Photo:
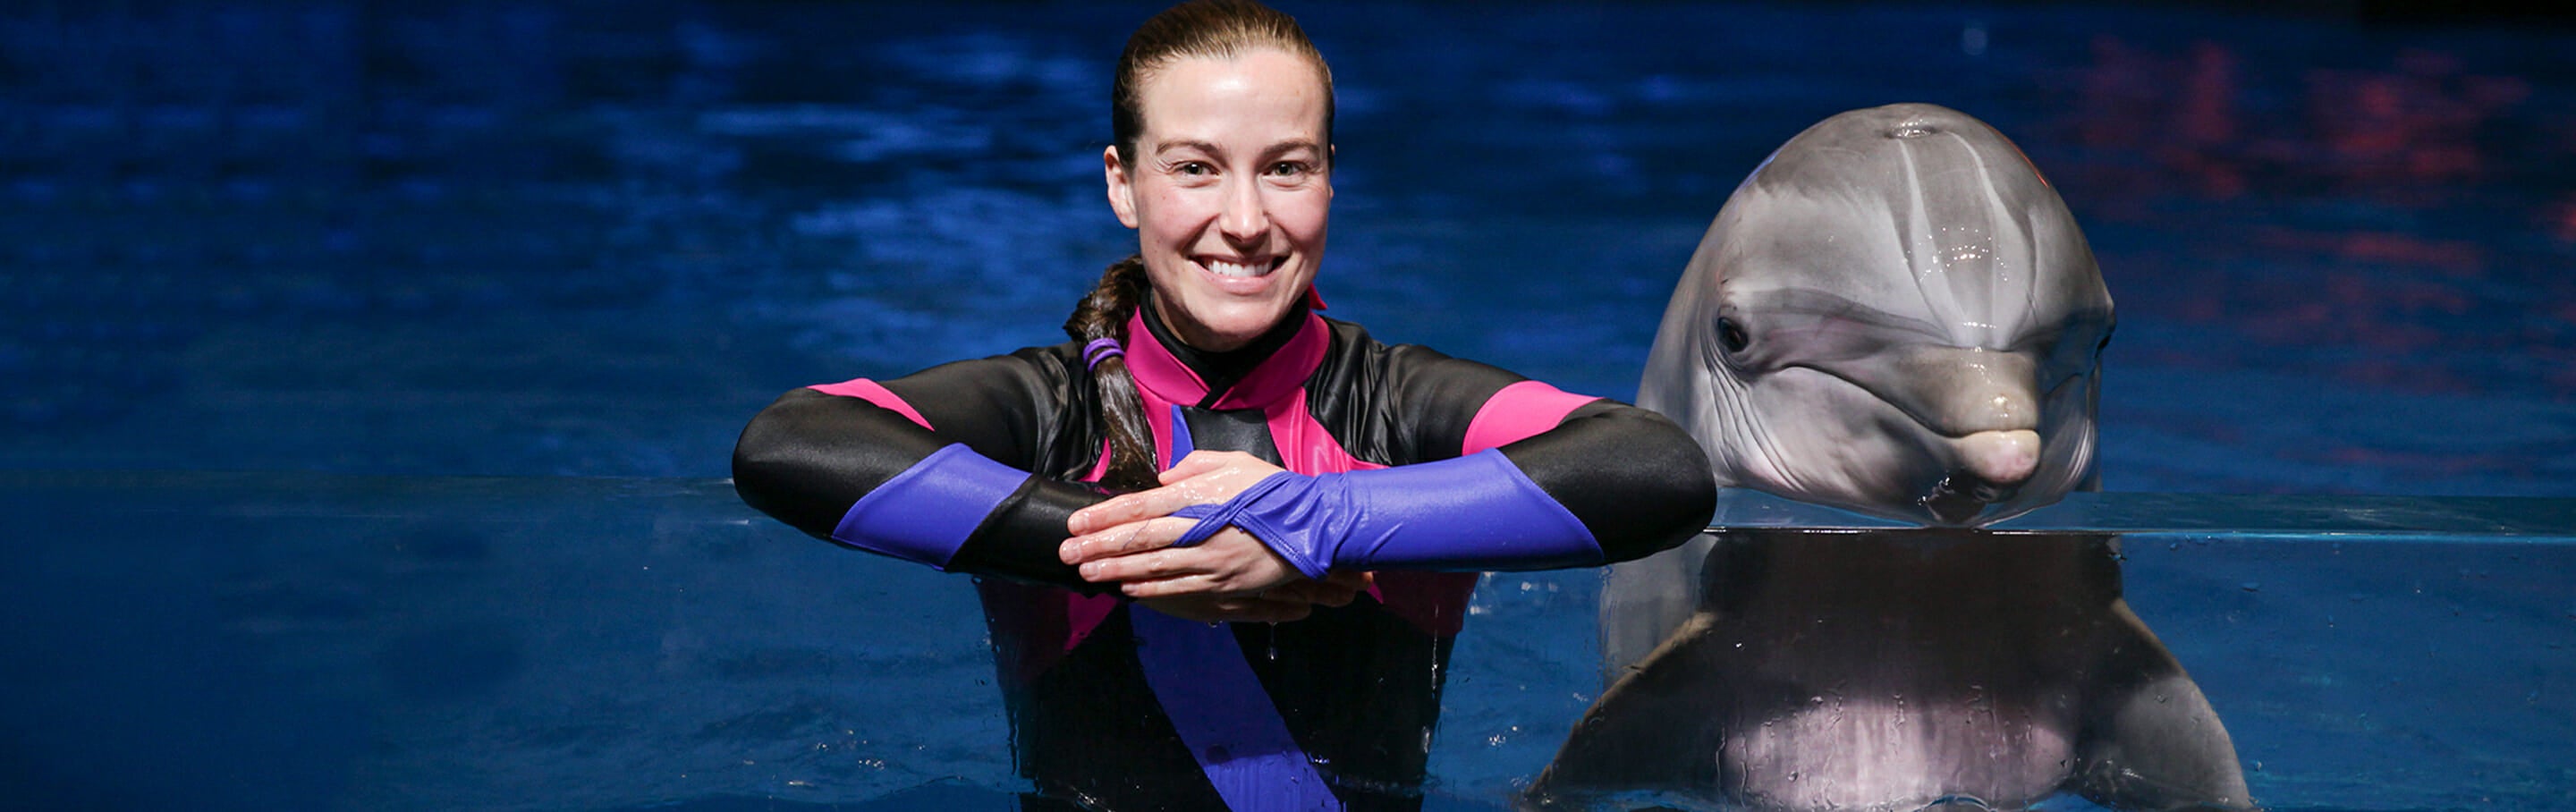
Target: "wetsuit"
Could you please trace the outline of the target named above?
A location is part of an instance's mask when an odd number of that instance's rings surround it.
[[[1460,570],[1586,565],[1641,557],[1691,537],[1713,511],[1713,486],[1698,445],[1662,416],[1612,401],[1571,395],[1490,366],[1448,357],[1423,347],[1381,345],[1358,326],[1301,312],[1243,349],[1221,355],[1192,351],[1140,306],[1123,348],[1166,468],[1187,448],[1246,451],[1298,474],[1332,474],[1440,462],[1495,465],[1469,477],[1534,484],[1520,500],[1559,516],[1591,545],[1508,555],[1405,559],[1404,570],[1377,568],[1375,586],[1344,608],[1320,607],[1300,622],[1225,624],[1252,676],[1241,679],[1254,701],[1197,698],[1221,717],[1242,710],[1294,738],[1293,759],[1308,762],[1332,792],[1320,808],[1417,809],[1445,662],[1477,576]],[[1087,583],[1057,557],[1070,513],[1107,497],[1091,485],[1107,468],[1093,387],[1079,346],[1069,343],[948,364],[882,383],[858,380],[788,392],[752,422],[735,452],[736,486],[748,503],[814,536],[984,577],[977,581],[992,633],[1020,770],[1047,796],[1112,810],[1226,808],[1219,772],[1194,710],[1175,727],[1171,681],[1151,661],[1175,649],[1138,639],[1177,622],[1118,597],[1113,586]]]

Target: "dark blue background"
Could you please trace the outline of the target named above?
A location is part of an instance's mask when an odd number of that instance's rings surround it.
[[[741,422],[780,390],[1059,340],[1055,326],[1104,264],[1134,248],[1100,197],[1106,82],[1119,43],[1154,5],[1071,3],[133,1],[0,6],[0,508],[12,557],[0,574],[0,808],[733,809],[860,801],[941,810],[1005,804],[1011,775],[978,614],[962,581],[813,543],[745,511],[718,480]],[[1672,282],[1728,190],[1774,146],[1831,112],[1901,100],[1949,104],[2000,126],[2049,174],[2087,228],[2121,310],[2104,387],[2104,481],[2112,491],[2576,497],[2576,38],[2563,15],[2507,19],[2454,5],[2298,3],[2259,14],[2200,4],[1727,3],[1289,3],[1333,63],[1341,107],[1335,226],[1322,284],[1335,316],[1582,390],[1627,398]],[[2260,797],[2293,808],[2566,808],[2575,587],[2564,541],[2200,535],[2131,538],[2129,595],[2227,716]],[[1536,771],[1595,690],[1591,572],[1490,577],[1460,651],[1435,762],[1434,804],[1490,808]]]
[[[722,476],[732,432],[777,391],[1045,342],[1100,266],[1133,248],[1099,197],[1107,73],[1123,36],[1153,5],[1064,3],[245,2],[14,5],[0,14],[0,403],[0,467],[278,469],[356,472]],[[2121,310],[2105,396],[2106,485],[2114,490],[2576,494],[2576,36],[2561,18],[2385,22],[2411,9],[2312,4],[2266,15],[2193,5],[1292,4],[1332,61],[1340,93],[1338,212],[1322,284],[1336,316],[1575,388],[1626,398],[1679,267],[1733,184],[1779,142],[1831,112],[1895,101],[1940,102],[1988,119],[2022,144],[2086,224]]]

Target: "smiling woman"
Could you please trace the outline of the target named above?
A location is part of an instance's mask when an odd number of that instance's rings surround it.
[[[1155,290],[1165,293],[1154,309],[1184,342],[1201,349],[1230,352],[1250,343],[1308,295],[1323,251],[1331,197],[1329,134],[1321,131],[1330,91],[1308,78],[1317,74],[1314,63],[1274,49],[1261,49],[1230,60],[1186,59],[1153,74],[1143,97],[1149,129],[1104,151],[1109,202],[1123,224],[1139,231],[1144,267]]]
[[[1358,326],[1313,314],[1332,194],[1331,74],[1291,18],[1253,2],[1191,2],[1157,15],[1130,38],[1112,92],[1114,143],[1101,152],[1108,203],[1138,235],[1139,253],[1110,266],[1065,326],[1073,341],[941,366],[882,383],[863,379],[788,392],[751,422],[735,450],[736,485],[747,502],[816,537],[952,571],[999,577],[978,580],[1015,728],[1016,764],[1039,788],[1025,808],[1417,808],[1444,665],[1480,570],[1587,566],[1642,557],[1693,536],[1714,507],[1706,458],[1669,420],[1627,405],[1575,394],[1417,346],[1380,344]]]

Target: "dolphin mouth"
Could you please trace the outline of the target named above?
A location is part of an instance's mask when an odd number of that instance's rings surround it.
[[[2019,485],[1996,483],[1970,474],[1953,473],[1946,476],[1917,501],[1941,524],[1956,526],[1968,524],[1991,505],[2009,500],[2017,494]]]

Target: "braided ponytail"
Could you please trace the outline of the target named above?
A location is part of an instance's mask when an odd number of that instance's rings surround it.
[[[1100,484],[1123,492],[1151,488],[1159,484],[1152,436],[1142,400],[1123,357],[1112,354],[1093,363],[1091,374],[1103,430],[1109,442],[1110,459]],[[1132,255],[1109,266],[1094,289],[1083,298],[1063,327],[1075,341],[1085,343],[1106,338],[1124,344],[1127,322],[1141,303],[1148,284],[1141,256]]]

